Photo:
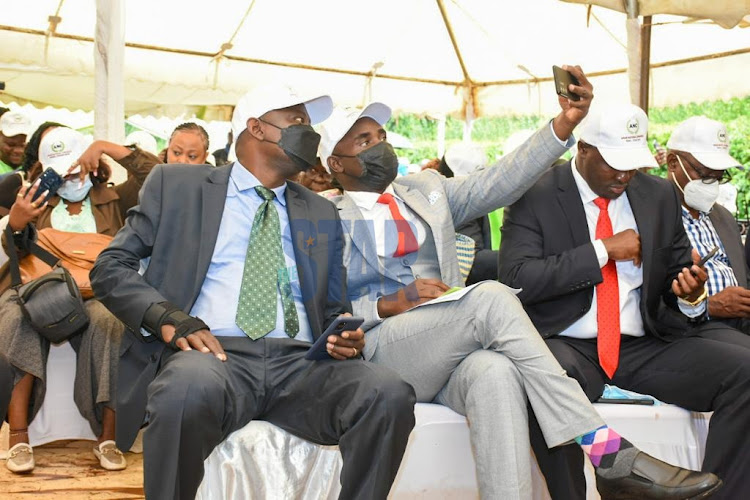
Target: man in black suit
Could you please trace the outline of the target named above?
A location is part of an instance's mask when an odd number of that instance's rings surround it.
[[[203,476],[203,461],[220,442],[253,419],[263,419],[307,440],[323,444],[339,444],[343,459],[341,498],[386,498],[414,423],[414,391],[392,371],[359,360],[364,343],[363,330],[349,331],[327,346],[331,361],[309,361],[303,358],[310,345],[333,320],[351,310],[346,298],[346,274],[342,262],[343,240],[338,212],[329,201],[285,179],[314,164],[320,137],[310,126],[331,114],[332,102],[328,96],[305,100],[286,88],[278,86],[253,90],[240,100],[232,118],[238,162],[223,167],[171,165],[156,167],[142,188],[140,205],[131,210],[125,226],[100,256],[91,274],[96,296],[131,330],[122,347],[119,369],[117,444],[127,450],[145,418],[144,480],[147,499],[194,498]],[[143,277],[138,272],[141,260],[151,257]]]
[[[717,247],[716,253],[706,261],[708,302],[707,314],[719,328],[709,330],[704,328],[701,334],[707,338],[732,342],[750,349],[750,336],[746,335],[739,337],[733,334],[724,339],[722,324],[731,326],[750,335],[750,292],[748,288],[748,267],[743,255],[743,249],[739,230],[736,220],[728,210],[716,202],[720,191],[720,185],[730,180],[727,169],[742,166],[728,154],[729,145],[726,127],[720,122],[697,115],[686,120],[675,129],[667,144],[667,165],[669,178],[675,185],[682,204],[682,222],[692,246],[704,256]]]
[[[522,197],[506,211],[500,254],[500,281],[523,290],[518,296],[535,325],[569,376],[577,379],[592,402],[601,396],[605,382],[652,396],[695,411],[713,411],[703,469],[717,474],[726,484],[715,498],[741,498],[750,488],[747,472],[750,468],[750,438],[746,431],[750,422],[750,353],[731,345],[695,336],[685,328],[685,315],[695,324],[705,320],[705,270],[697,265],[699,255],[691,247],[682,225],[680,206],[676,191],[667,181],[637,172],[638,167],[655,165],[646,143],[647,119],[642,110],[629,104],[592,112],[583,127],[575,161],[552,168]],[[555,498],[583,498],[585,494],[581,453],[569,445],[548,453],[535,438],[534,449]],[[724,336],[743,335],[728,328]]]

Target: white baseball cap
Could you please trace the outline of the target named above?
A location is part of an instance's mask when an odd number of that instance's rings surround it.
[[[331,156],[334,149],[339,142],[360,118],[368,117],[372,119],[382,126],[391,118],[391,109],[387,105],[378,102],[374,102],[369,104],[362,109],[358,108],[350,108],[336,107],[330,117],[320,128],[321,140],[319,150],[319,154],[321,162],[325,169],[330,173],[327,163],[327,159]]]
[[[659,167],[647,144],[648,119],[644,111],[637,106],[630,104],[607,105],[591,110],[581,127],[580,140],[597,148],[599,152],[608,165],[617,170],[626,171],[637,169],[643,167]]]
[[[156,139],[148,132],[142,130],[138,130],[130,133],[125,139],[125,145],[136,145],[142,150],[155,155],[158,153],[158,147]]]
[[[725,126],[720,122],[701,116],[694,116],[681,123],[673,132],[667,143],[667,149],[681,151],[689,153],[704,166],[713,170],[724,170],[735,167],[740,167],[741,163],[728,154],[729,147],[728,134]]]
[[[39,159],[44,169],[51,168],[61,176],[69,175],[68,170],[73,163],[81,156],[88,146],[89,142],[85,136],[79,132],[66,127],[56,127],[45,134],[40,144],[39,151]],[[69,174],[74,174],[80,172],[80,166],[75,169]]]
[[[487,164],[487,156],[485,150],[477,144],[466,142],[461,142],[451,146],[446,150],[444,158],[446,163],[455,176],[465,176],[470,174],[478,168]]]
[[[258,118],[272,110],[282,109],[300,104],[304,104],[312,125],[319,123],[329,117],[333,108],[333,103],[331,97],[327,95],[304,95],[290,87],[284,85],[261,86],[248,92],[241,97],[234,109],[232,120],[232,130],[235,143],[241,132],[246,129],[247,120],[251,118]]]
[[[4,113],[0,119],[0,132],[6,137],[13,137],[19,135],[30,135],[32,131],[30,118],[26,115],[20,112],[9,112]]]

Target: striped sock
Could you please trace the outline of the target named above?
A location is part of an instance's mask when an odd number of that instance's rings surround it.
[[[595,430],[574,439],[589,457],[595,468],[599,469],[599,475],[609,469],[616,469],[619,476],[625,470],[629,471],[635,458],[639,450],[631,443],[621,436],[614,430],[605,425]]]

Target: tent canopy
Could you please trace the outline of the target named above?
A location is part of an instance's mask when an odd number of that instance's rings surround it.
[[[522,2],[489,2],[485,0],[383,0],[368,3],[349,0],[215,0],[205,5],[173,0],[126,0],[125,9],[124,97],[126,114],[179,115],[189,106],[203,106],[206,119],[227,119],[232,106],[243,93],[254,86],[277,81],[331,94],[337,102],[356,106],[372,98],[388,102],[396,111],[466,115],[478,116],[517,113],[550,114],[558,108],[551,80],[552,64],[580,64],[591,77],[599,100],[627,99],[628,92],[625,26],[622,13],[594,6],[590,17],[586,7],[552,0],[526,0]],[[0,25],[0,81],[7,82],[4,98],[89,110],[94,107],[94,37],[97,11],[95,0],[37,0],[5,7]],[[652,106],[750,95],[746,68],[750,66],[750,30],[738,28],[728,30],[711,23],[684,22],[683,17],[655,16],[652,38]],[[743,4],[747,14],[747,1],[722,3]]]

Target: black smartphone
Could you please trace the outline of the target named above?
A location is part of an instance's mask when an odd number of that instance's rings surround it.
[[[649,406],[654,405],[654,400],[648,398],[628,399],[624,399],[604,398],[600,397],[596,402],[598,403],[617,404],[643,405],[647,405]]]
[[[41,205],[47,201],[56,194],[57,190],[61,187],[64,182],[64,180],[57,172],[50,168],[49,168],[43,172],[39,179],[39,186],[31,201],[34,202],[47,190],[47,196],[37,205]],[[24,193],[27,194],[31,187]]]
[[[720,247],[716,246],[711,250],[711,251],[701,258],[697,265],[700,267],[704,265],[708,260],[716,254]]]
[[[580,96],[569,91],[569,85],[572,84],[576,86],[580,86],[580,83],[576,77],[569,72],[556,65],[553,65],[553,72],[555,88],[558,95],[574,101],[580,100]]]
[[[316,341],[308,351],[304,359],[317,360],[333,359],[326,350],[327,338],[331,335],[339,335],[345,331],[353,331],[360,327],[364,322],[364,318],[351,316],[353,317],[342,317],[336,318]]]

